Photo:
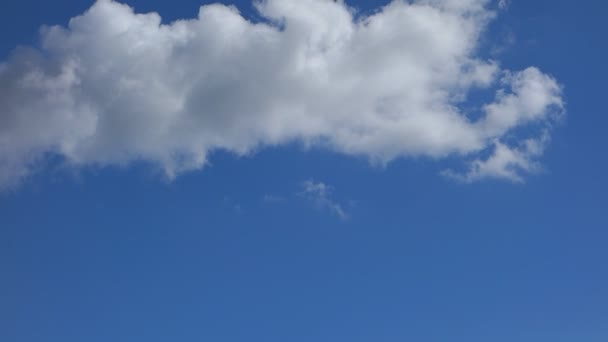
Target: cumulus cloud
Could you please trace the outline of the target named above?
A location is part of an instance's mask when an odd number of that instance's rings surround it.
[[[329,210],[333,214],[343,220],[347,220],[348,215],[341,204],[331,198],[332,187],[322,182],[317,182],[313,180],[308,180],[302,183],[302,190],[301,195],[311,201],[319,208]]]
[[[549,138],[547,134],[545,134],[537,139],[528,139],[524,141],[518,147],[511,147],[498,141],[495,141],[492,154],[486,160],[478,159],[471,162],[466,173],[457,173],[451,170],[444,171],[443,174],[448,177],[462,182],[469,183],[483,179],[492,178],[498,178],[507,179],[515,183],[520,183],[524,182],[524,175],[530,173],[534,173],[541,170],[540,163],[534,159],[543,154]]]
[[[530,170],[517,161],[497,162],[491,158],[505,159],[506,151],[511,151],[511,160],[537,158],[515,150],[536,131],[545,131],[556,116],[563,112],[561,89],[557,81],[533,66],[522,71],[503,70],[498,62],[481,58],[479,42],[485,28],[495,16],[495,3],[485,0],[430,0],[394,1],[368,17],[359,14],[342,1],[316,0],[262,0],[255,4],[264,21],[253,23],[242,16],[236,8],[217,4],[202,6],[197,18],[163,24],[158,13],[139,14],[126,5],[110,0],[98,0],[87,12],[70,20],[68,27],[44,27],[41,32],[41,45],[36,48],[18,48],[0,67],[0,187],[14,186],[52,155],[73,167],[124,165],[140,160],[159,166],[169,178],[204,167],[211,151],[226,150],[242,156],[265,146],[296,142],[368,158],[373,162],[383,164],[400,157],[423,156],[436,159],[454,155],[473,162],[473,173],[512,179],[511,164],[519,164],[518,178]],[[495,100],[480,107],[481,117],[462,108],[472,90],[496,93]],[[491,148],[498,153],[486,160],[476,160]]]

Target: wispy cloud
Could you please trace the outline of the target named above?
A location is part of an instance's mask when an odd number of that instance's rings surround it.
[[[277,204],[286,202],[288,200],[284,197],[279,195],[271,194],[267,194],[262,197],[262,202],[268,204]]]
[[[332,187],[322,182],[317,182],[313,180],[308,180],[301,183],[302,190],[299,194],[313,203],[318,208],[328,210],[342,220],[345,220],[349,218],[349,214],[345,211],[344,206],[332,198]]]
[[[224,196],[222,202],[223,205],[230,210],[239,215],[243,213],[243,207],[240,202],[228,196]]]

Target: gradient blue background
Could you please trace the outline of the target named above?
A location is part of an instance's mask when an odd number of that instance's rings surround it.
[[[552,144],[543,159],[546,171],[519,185],[489,180],[471,185],[456,184],[437,175],[452,161],[436,162],[420,159],[399,160],[382,169],[371,167],[366,161],[317,150],[305,151],[298,146],[268,149],[246,159],[215,152],[210,168],[181,177],[167,185],[147,166],[69,171],[56,161],[14,192],[0,194],[0,341],[12,342],[253,341],[284,341],[541,342],[606,342],[608,338],[608,249],[606,129],[606,91],[608,48],[606,43],[608,2],[600,1],[514,1],[489,30],[487,48],[513,34],[516,42],[498,56],[506,68],[519,69],[535,64],[565,85],[568,117],[554,132]],[[3,0],[0,4],[0,58],[4,59],[17,44],[35,44],[40,24],[64,24],[92,4],[88,1]],[[351,219],[344,221],[298,196],[300,182],[311,178],[334,186],[333,199],[346,204]],[[159,11],[166,21],[196,15],[201,1],[129,0],[137,11]],[[378,1],[353,1],[349,3],[368,11],[379,5]],[[246,16],[254,15],[248,1],[234,2]],[[265,195],[283,196],[284,202],[266,203]]]

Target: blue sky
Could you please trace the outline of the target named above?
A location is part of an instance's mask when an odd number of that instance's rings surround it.
[[[453,18],[486,28],[480,36],[470,35],[477,48],[464,53],[476,63],[499,61],[491,86],[454,86],[452,78],[420,88],[430,92],[448,84],[450,92],[468,91],[467,100],[449,102],[463,115],[479,115],[483,103],[501,103],[494,96],[507,69],[514,73],[532,66],[551,78],[538,83],[552,89],[550,79],[560,84],[561,109],[549,102],[531,123],[519,124],[499,132],[493,122],[465,131],[480,137],[483,145],[471,147],[467,139],[441,142],[424,138],[363,145],[342,137],[362,128],[339,120],[342,109],[323,96],[313,98],[320,111],[288,112],[287,122],[316,117],[321,127],[285,125],[288,138],[273,141],[270,131],[260,131],[245,153],[239,150],[250,125],[237,126],[235,135],[223,125],[213,127],[229,139],[207,147],[204,166],[189,158],[194,141],[165,140],[149,149],[119,135],[102,136],[99,129],[90,137],[72,140],[72,133],[88,130],[74,121],[47,121],[39,108],[56,108],[52,98],[65,95],[59,83],[52,83],[55,63],[75,54],[84,61],[92,56],[52,40],[48,50],[40,44],[39,28],[43,25],[62,25],[91,7],[92,1],[6,1],[0,3],[0,58],[21,80],[34,65],[47,74],[37,82],[52,84],[41,92],[15,87],[17,77],[0,75],[0,89],[8,95],[0,99],[0,182],[0,276],[0,339],[4,341],[215,341],[463,341],[472,342],[605,341],[608,337],[608,292],[606,195],[608,188],[603,129],[607,122],[602,95],[607,74],[604,14],[608,6],[600,1],[573,2],[511,1],[504,10],[492,1],[480,13],[493,10],[498,15],[486,24],[450,8]],[[137,13],[159,12],[166,24],[182,18],[196,18],[201,1],[155,1],[126,1]],[[249,93],[226,87],[199,90],[202,97],[213,89],[222,116],[232,114],[224,102],[250,103]],[[142,120],[113,129],[144,140],[158,127],[144,124],[161,118],[145,112]],[[83,67],[74,72],[83,80],[68,94],[80,101],[102,97],[87,85],[93,72]],[[99,40],[90,45],[103,47],[97,54],[116,49],[118,55],[99,56],[118,69],[125,46]],[[472,166],[491,165],[498,141],[519,158],[495,168]],[[132,108],[149,104],[138,97],[127,103],[122,94],[111,111],[135,119]],[[346,1],[361,17],[380,11],[382,1]],[[36,46],[42,57],[23,69],[19,64],[28,55],[12,52],[17,45]],[[267,22],[248,1],[232,1],[245,18],[257,22]],[[243,51],[211,63],[210,71],[225,64],[238,69]],[[362,65],[369,80],[390,70],[366,60]],[[95,73],[96,80],[116,87],[115,76]],[[69,131],[57,130],[49,141],[35,139],[65,123]],[[542,144],[542,154],[525,147],[526,138]],[[448,53],[428,56],[460,64],[460,59]],[[78,119],[87,111],[56,107]],[[12,101],[23,96],[26,110],[16,111]],[[177,74],[185,60],[167,60]],[[95,115],[106,119],[111,109],[96,107]],[[368,122],[367,115],[348,112],[356,122]],[[141,75],[126,69],[133,79],[162,72],[154,70]],[[206,67],[205,62],[183,68],[193,72]],[[205,57],[198,52],[188,52],[180,57]],[[312,7],[322,1],[310,0],[299,5]],[[176,136],[190,137],[186,131],[169,131]],[[358,76],[362,69],[339,69]],[[440,0],[430,6],[435,9],[450,1]],[[252,112],[257,124],[265,114]],[[197,111],[211,102],[195,102]],[[299,42],[300,32],[285,41]],[[398,115],[418,115],[407,108]],[[96,35],[72,28],[90,39]],[[462,136],[455,128],[446,135]],[[381,45],[385,56],[393,48]],[[245,58],[255,64],[256,55]],[[306,85],[293,77],[299,88]],[[457,177],[445,176],[450,169]],[[391,137],[391,129],[380,134]]]

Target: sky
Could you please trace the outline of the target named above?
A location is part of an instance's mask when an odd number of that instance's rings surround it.
[[[579,342],[608,340],[608,220],[605,216],[608,186],[603,128],[607,125],[603,92],[608,74],[604,2],[447,0],[382,1],[268,0],[263,2],[187,0],[66,1],[4,0],[0,8],[0,340],[14,342],[248,341]]]

